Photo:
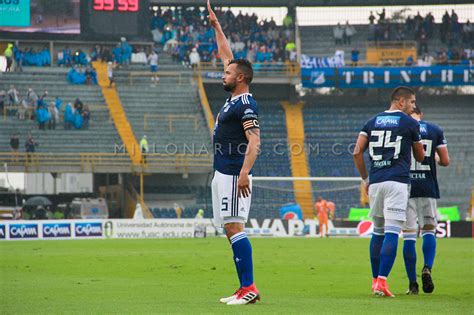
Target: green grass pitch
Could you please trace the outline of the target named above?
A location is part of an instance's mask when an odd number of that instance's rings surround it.
[[[433,272],[435,291],[432,295],[406,296],[407,280],[404,268],[400,242],[396,263],[388,281],[396,298],[376,298],[370,293],[371,279],[367,239],[252,239],[256,283],[262,294],[261,304],[243,306],[228,306],[217,303],[219,298],[230,294],[237,288],[237,282],[230,247],[224,238],[209,239],[46,241],[0,242],[0,314],[118,314],[164,314],[168,313],[193,314],[405,314],[474,314],[474,241],[470,239],[443,239],[438,241],[438,251]],[[418,241],[418,274],[422,268],[421,241]]]

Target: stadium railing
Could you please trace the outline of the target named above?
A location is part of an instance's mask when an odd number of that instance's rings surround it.
[[[144,130],[148,130],[148,122],[153,119],[164,121],[167,121],[168,125],[168,130],[169,132],[173,132],[174,130],[173,126],[175,121],[180,122],[184,120],[190,120],[194,121],[194,130],[198,130],[199,128],[199,120],[200,120],[198,115],[183,115],[175,114],[177,115],[172,114],[168,115],[150,114],[145,114],[143,118],[144,124]]]
[[[111,112],[110,114],[109,108],[105,105],[104,105],[87,104],[92,115],[94,114],[94,110],[106,110],[109,114],[109,120],[112,121]],[[3,119],[6,120],[9,115],[8,114],[9,111],[18,111],[21,105],[5,105],[3,111]],[[61,118],[60,121],[55,123],[61,123]],[[18,113],[15,113],[15,117],[16,115]],[[62,112],[60,112],[61,116]]]
[[[139,77],[156,77],[154,76],[160,77],[165,76],[172,77],[176,77],[178,80],[178,85],[180,85],[185,82],[183,82],[183,73],[179,72],[163,71],[155,72],[155,73],[148,71],[133,71],[129,72],[129,84],[132,85],[134,84],[134,78]]]
[[[93,47],[97,45],[111,49],[117,46],[118,41],[89,41],[67,40],[45,40],[23,39],[10,39],[0,38],[0,43],[15,43],[21,47],[28,47],[37,49],[41,49],[47,46],[50,54],[51,64],[52,66],[56,66],[57,58],[57,53],[59,49],[63,49],[67,45],[73,52],[77,49],[87,50],[88,52],[92,51]],[[153,42],[144,42],[130,41],[129,44],[133,46],[137,46],[148,47],[153,50]]]
[[[11,168],[22,168],[25,172],[65,170],[69,169],[80,172],[104,172],[113,168],[118,171],[125,172],[147,172],[168,171],[188,173],[194,169],[208,171],[212,165],[212,159],[210,154],[176,154],[148,153],[140,165],[133,165],[127,153],[70,153],[52,152],[48,153],[0,152],[0,161],[3,163],[8,163]]]
[[[415,41],[367,41],[366,43],[366,47],[369,48],[388,48],[407,49],[416,48],[417,46],[417,42]]]
[[[254,72],[262,76],[296,77],[300,76],[300,65],[295,62],[270,62],[268,63],[254,63],[252,64]],[[201,62],[196,70],[202,73],[209,72],[218,72],[222,71],[223,67],[221,62],[214,64],[210,62]]]

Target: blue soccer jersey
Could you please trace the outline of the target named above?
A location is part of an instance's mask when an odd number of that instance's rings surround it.
[[[368,137],[369,143],[369,151],[371,166],[369,176],[369,180],[370,184],[388,181],[394,181],[408,184],[410,181],[410,171],[412,143],[421,141],[421,137],[419,127],[419,123],[414,119],[402,112],[398,111],[386,111],[379,114],[367,121],[360,133]]]
[[[244,94],[229,98],[221,109],[216,119],[213,138],[214,154],[214,169],[221,173],[229,175],[239,175],[243,164],[248,142],[245,131],[254,128],[259,128],[257,103],[249,92]]]
[[[436,125],[424,121],[420,121],[420,131],[425,151],[425,158],[423,162],[412,161],[410,173],[411,185],[411,190],[410,197],[413,198],[419,197],[436,198],[436,199],[440,198],[439,189],[437,178],[436,163],[435,156],[437,148],[447,146],[447,142],[444,136],[444,133],[442,129]]]

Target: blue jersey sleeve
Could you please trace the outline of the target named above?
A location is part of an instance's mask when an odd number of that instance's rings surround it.
[[[442,129],[437,126],[436,127],[436,139],[437,147],[440,147],[447,146],[447,141],[444,135],[444,133]]]
[[[239,107],[236,113],[241,122],[244,131],[254,128],[259,128],[258,114],[258,110],[257,105],[255,101],[249,99],[248,101],[242,103]]]
[[[373,119],[369,120],[365,123],[360,132],[360,134],[367,136],[365,137],[370,137],[370,124],[372,120]]]
[[[420,123],[415,120],[414,119],[412,125],[411,123],[410,132],[410,136],[413,143],[419,142],[423,139],[422,138],[420,131]]]

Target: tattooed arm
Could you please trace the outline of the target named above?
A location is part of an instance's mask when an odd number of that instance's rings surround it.
[[[253,166],[255,162],[260,151],[260,128],[252,128],[245,131],[248,142],[244,161],[238,180],[238,185],[239,197],[247,197],[251,194],[249,177],[249,173]]]

